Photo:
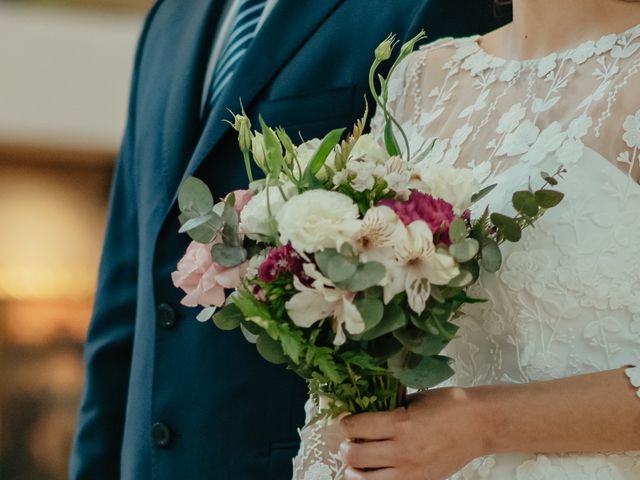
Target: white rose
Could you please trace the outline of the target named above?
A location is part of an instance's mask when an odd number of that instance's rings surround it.
[[[373,135],[369,134],[365,134],[358,139],[350,155],[350,159],[355,159],[364,158],[379,164],[384,164],[389,158],[387,151],[376,141]]]
[[[360,222],[358,208],[348,196],[336,192],[321,190],[311,190],[295,197],[288,201],[279,211],[276,217],[278,222],[281,240],[283,244],[290,242],[297,251],[310,253],[330,248],[339,248],[345,243],[352,243],[359,229]]]
[[[481,187],[479,183],[476,179],[471,169],[457,168],[444,164],[426,165],[426,163],[418,163],[415,168],[419,172],[422,182],[422,186],[425,192],[437,198],[440,198],[450,203],[453,207],[456,215],[460,215],[471,206],[471,196],[480,191]]]
[[[270,220],[267,198],[268,197],[271,214],[275,217],[285,204],[286,201],[278,187],[273,186],[268,188],[263,190],[252,198],[249,202],[243,209],[240,216],[240,232],[246,235],[253,240],[260,240],[265,236],[275,235],[277,232],[273,231],[270,225]],[[295,185],[291,184],[286,184],[281,187],[288,199],[291,198],[297,191]]]

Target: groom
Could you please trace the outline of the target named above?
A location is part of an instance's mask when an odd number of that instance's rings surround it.
[[[304,423],[303,405],[307,394],[304,383],[282,367],[267,365],[239,332],[227,333],[195,320],[194,311],[180,306],[181,292],[173,287],[170,276],[189,239],[179,233],[176,191],[184,178],[194,174],[208,183],[218,198],[247,184],[234,133],[223,120],[230,118],[227,108],[239,111],[239,98],[254,121],[260,113],[270,125],[281,125],[297,138],[297,131],[305,138],[321,137],[333,128],[350,126],[363,110],[368,71],[376,45],[392,31],[405,40],[424,27],[431,39],[487,31],[495,21],[491,7],[479,0],[159,0],[146,20],[136,57],[127,129],[115,173],[108,224],[94,313],[86,346],[86,381],[69,477],[74,480],[287,480],[291,475],[291,460],[298,447],[296,428]]]

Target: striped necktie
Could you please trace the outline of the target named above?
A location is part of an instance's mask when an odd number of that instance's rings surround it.
[[[215,68],[213,77],[208,94],[207,109],[205,113],[209,113],[213,108],[224,90],[231,80],[242,58],[247,51],[258,31],[258,26],[268,0],[242,0],[235,19],[232,25],[226,45],[222,51]]]

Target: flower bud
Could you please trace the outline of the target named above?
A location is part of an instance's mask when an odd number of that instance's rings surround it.
[[[235,115],[234,120],[233,128],[238,132],[239,145],[242,152],[247,152],[251,150],[252,143],[251,124],[249,118],[245,115]]]
[[[394,40],[394,36],[390,36],[382,42],[375,50],[375,57],[377,61],[384,61],[388,60],[391,56],[393,47]]]
[[[264,137],[262,134],[257,132],[250,140],[250,146],[253,156],[255,163],[264,171],[266,167],[266,147],[264,143]]]

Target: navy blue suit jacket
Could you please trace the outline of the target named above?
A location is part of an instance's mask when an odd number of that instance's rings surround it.
[[[254,120],[261,113],[270,124],[284,126],[292,135],[299,131],[306,138],[320,137],[333,128],[350,126],[363,110],[368,71],[375,46],[392,31],[406,39],[424,27],[432,39],[447,35],[463,35],[488,31],[495,23],[491,8],[482,0],[280,0],[245,56],[232,84],[205,123],[199,119],[200,100],[211,43],[223,3],[219,0],[159,0],[146,19],[135,62],[128,123],[112,186],[110,212],[94,311],[86,346],[86,381],[71,464],[72,480],[191,480],[287,480],[291,474],[291,460],[298,447],[296,428],[302,426],[305,383],[283,368],[265,363],[239,332],[219,332],[212,323],[202,325],[193,318],[197,311],[180,306],[181,293],[172,284],[170,275],[188,245],[188,237],[179,234],[176,193],[182,179],[194,174],[208,182],[217,197],[247,184],[235,136],[223,119],[228,118],[227,106],[239,110],[239,97]]]

